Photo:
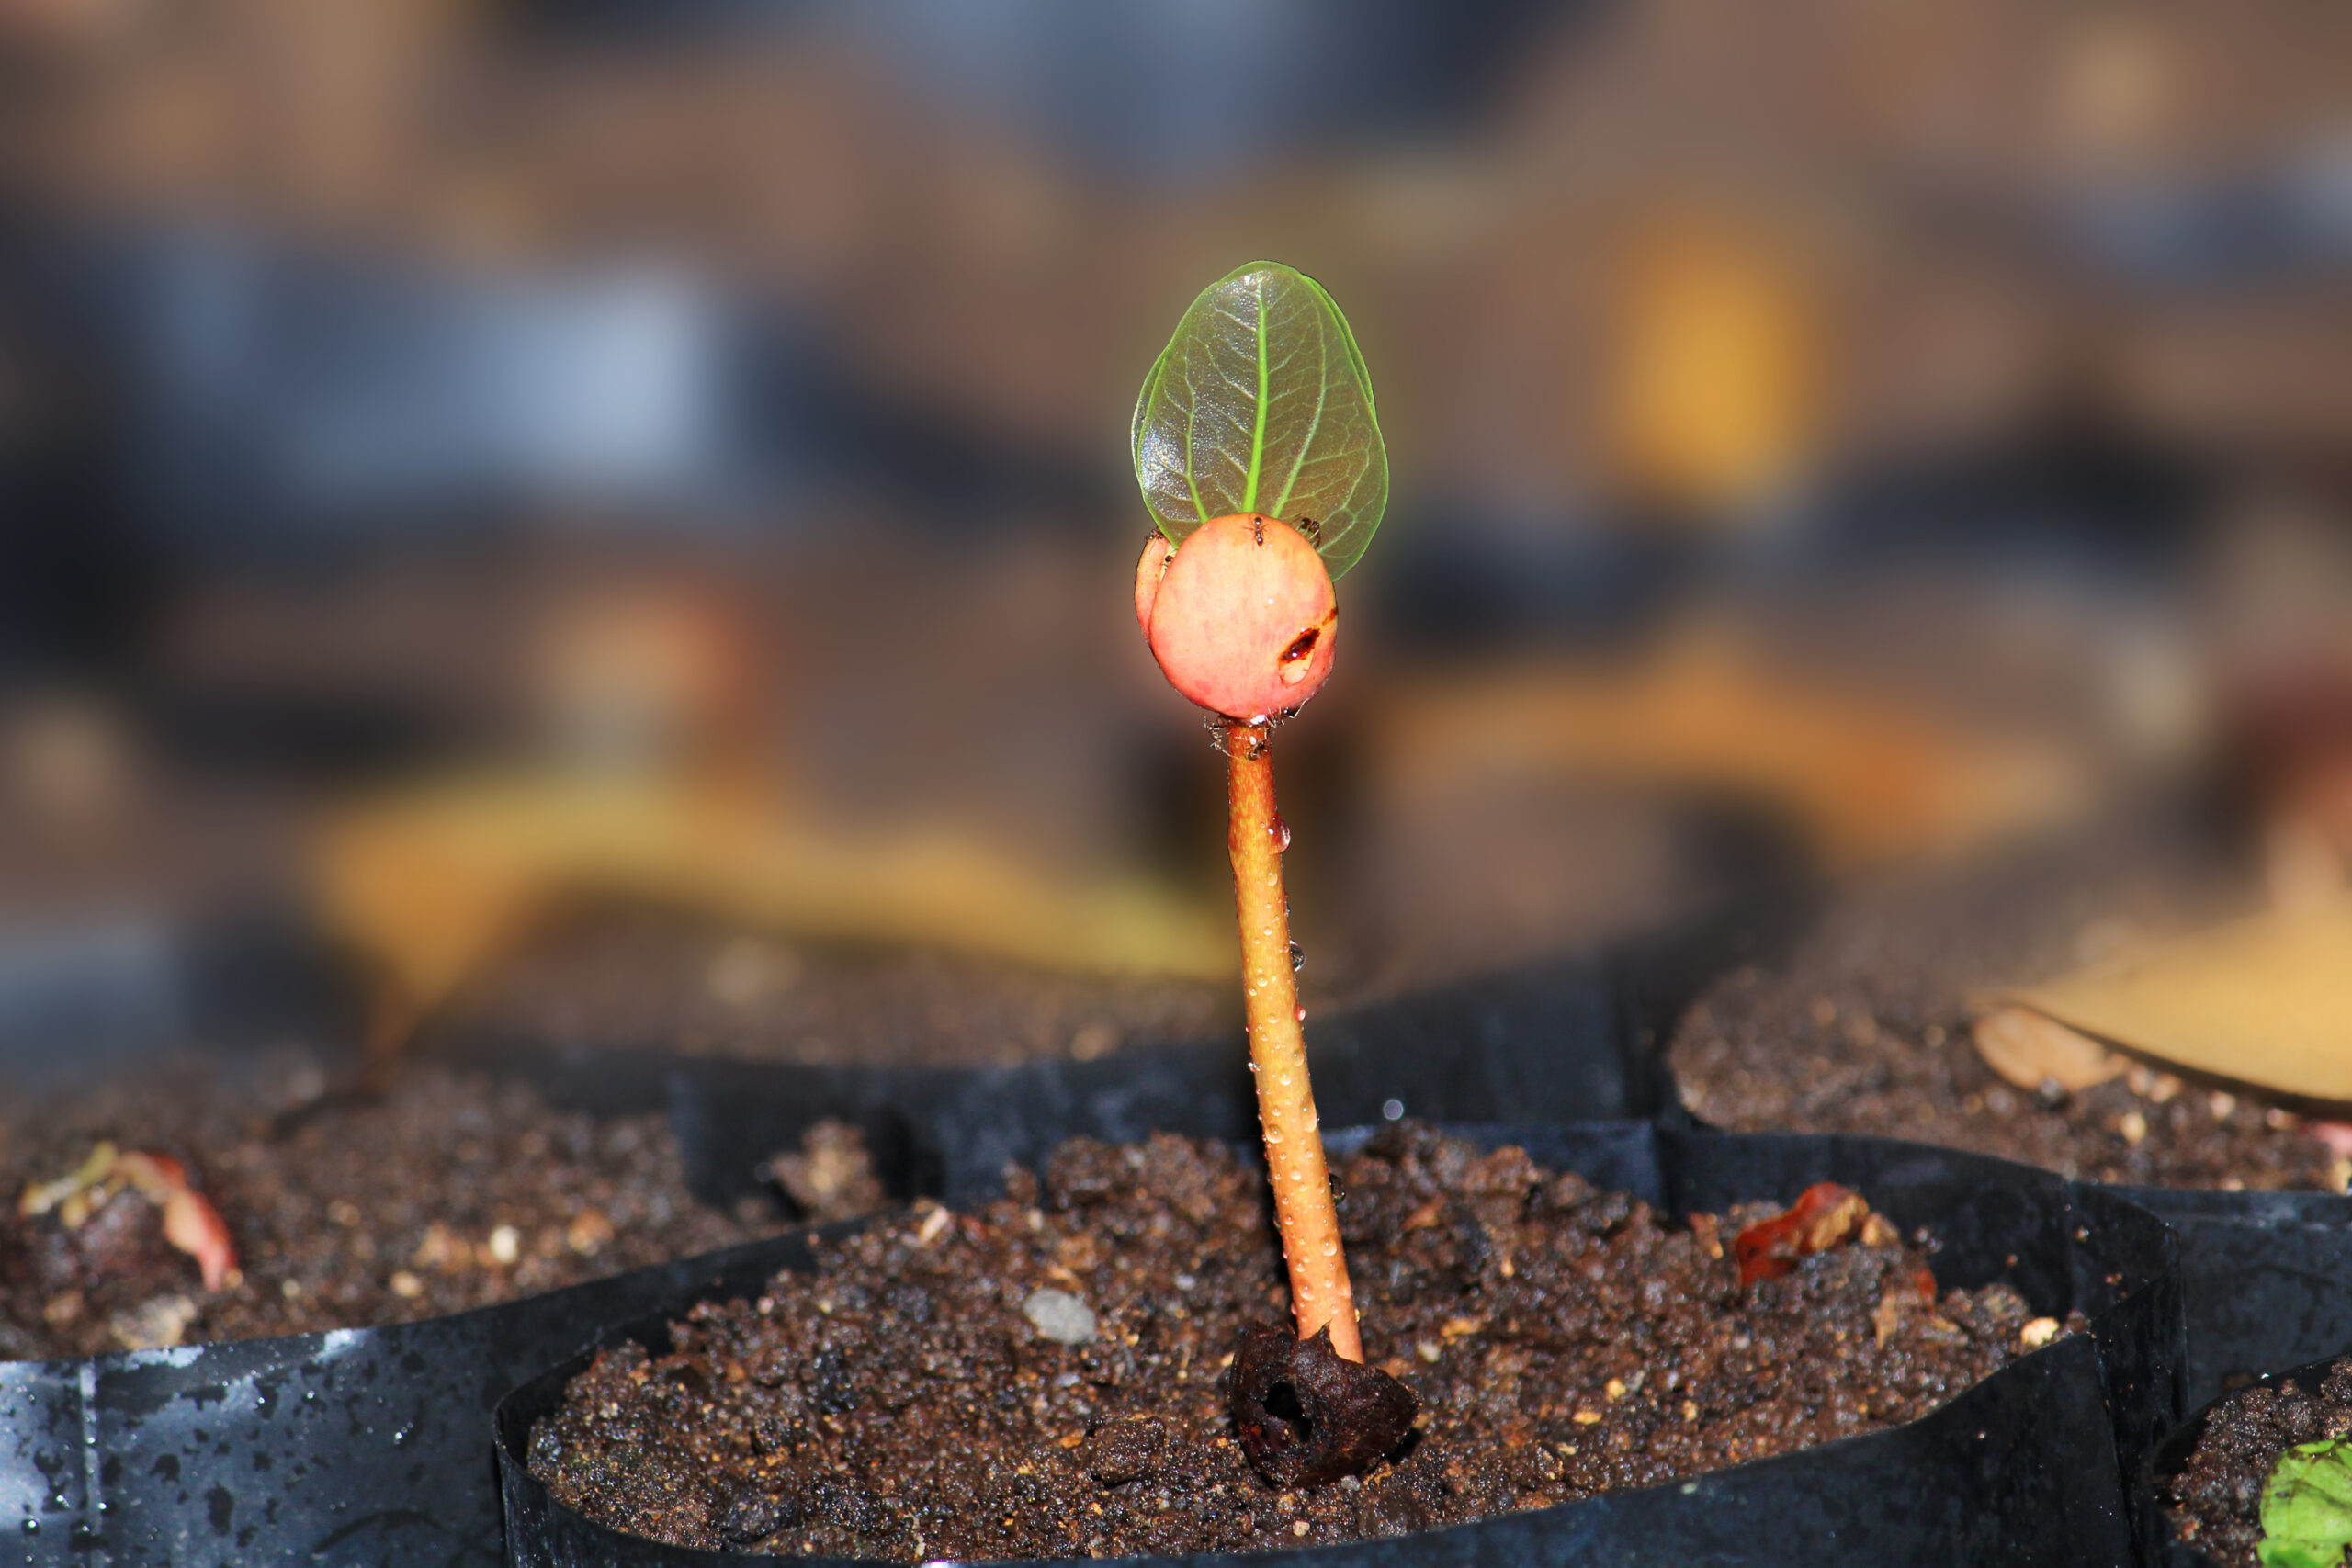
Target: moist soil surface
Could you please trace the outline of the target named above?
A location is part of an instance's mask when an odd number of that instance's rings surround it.
[[[454,1052],[474,1035],[769,1061],[979,1067],[1055,1057],[1086,1060],[1135,1045],[1227,1036],[1240,1050],[1242,1007],[1237,980],[1063,973],[939,952],[833,943],[733,931],[667,911],[585,913],[549,929],[484,974],[430,1031]],[[1699,905],[1712,875],[1700,851],[1679,841],[1672,814],[1622,798],[1464,787],[1444,815],[1396,811],[1318,865],[1291,866],[1303,954],[1302,999],[1315,1016],[1478,976],[1643,929]],[[1222,813],[1200,829],[1193,844],[1223,874]],[[1217,879],[1197,891],[1199,906],[1230,918],[1231,883]],[[1197,793],[1221,807],[1221,778],[1211,773]],[[1300,855],[1316,845],[1302,825]]]
[[[321,1099],[282,1120],[290,1095],[314,1094],[328,1080],[317,1066],[297,1061],[266,1074],[261,1089],[200,1068],[149,1073],[42,1112],[11,1119],[0,1154],[0,1358],[45,1358],[405,1321],[469,1309],[759,1237],[786,1224],[781,1206],[725,1213],[702,1205],[688,1192],[668,1119],[657,1113],[599,1120],[553,1107],[526,1086],[414,1064],[380,1100]],[[54,1215],[20,1217],[14,1198],[28,1185],[74,1172],[99,1139],[176,1157],[220,1213],[237,1247],[243,1276],[217,1292],[205,1290],[196,1263],[164,1241],[160,1211],[130,1190],[117,1194],[71,1231]]]
[[[685,1190],[673,1134],[658,1113],[599,1120],[554,1107],[497,1070],[507,1043],[867,1065],[987,1066],[1052,1057],[1085,1060],[1140,1044],[1227,1035],[1241,1053],[1238,986],[1219,982],[1065,975],[936,953],[803,942],[724,929],[674,914],[613,912],[565,921],[490,974],[417,1043],[379,1099],[336,1093],[353,1069],[320,1040],[264,1056],[148,1062],[94,1089],[0,1095],[0,1359],[40,1359],[402,1322],[478,1307],[759,1237],[787,1223],[784,1203],[710,1213]],[[1650,880],[1659,835],[1569,812],[1539,852],[1520,853],[1524,881],[1551,894],[1499,899],[1482,926],[1466,924],[1413,853],[1365,874],[1392,908],[1431,909],[1422,926],[1371,937],[1359,919],[1314,942],[1303,976],[1308,1005],[1318,1011],[1459,976],[1535,953],[1576,944],[1649,908],[1627,890]],[[224,1290],[206,1291],[195,1262],[164,1241],[159,1211],[130,1192],[69,1233],[55,1216],[18,1217],[17,1196],[76,1170],[100,1140],[176,1158],[225,1220],[243,1273]],[[820,1144],[777,1153],[777,1184],[807,1218],[844,1218],[881,1205],[862,1154]],[[1581,881],[1555,874],[1563,863],[1600,863],[1594,844],[1616,839],[1615,872]]]
[[[2333,1364],[2316,1387],[2291,1380],[2245,1389],[2211,1412],[2199,1440],[2182,1469],[2171,1478],[2165,1511],[2176,1535],[2225,1568],[2257,1568],[2261,1490],[2285,1451],[2297,1444],[2352,1435],[2352,1360]]]
[[[2176,1187],[2343,1190],[2351,1170],[2300,1116],[2240,1087],[2188,1080],[2148,1064],[2075,1094],[2007,1084],[1977,1055],[1970,1031],[1980,1008],[2004,987],[2058,976],[2161,933],[2197,929],[2246,907],[2230,865],[2199,859],[2177,829],[2140,822],[2109,834],[2031,848],[1969,869],[1860,879],[1838,894],[1781,961],[1724,973],[1687,1012],[1670,1042],[1670,1062],[1688,1106],[1705,1122],[1732,1130],[1864,1134],[1932,1143],[2035,1164],[2075,1179]]]
[[[599,1357],[533,1434],[529,1464],[562,1501],[610,1527],[689,1547],[921,1561],[1265,1550],[1402,1533],[1680,1477],[1917,1419],[2057,1330],[2004,1284],[1971,1292],[1922,1290],[1933,1238],[1891,1236],[1814,1254],[1783,1277],[1740,1287],[1730,1243],[1747,1211],[1674,1223],[1636,1200],[1539,1168],[1517,1147],[1489,1153],[1404,1122],[1336,1168],[1367,1357],[1418,1393],[1421,1415],[1401,1450],[1366,1474],[1311,1491],[1283,1492],[1253,1472],[1235,1440],[1224,1381],[1245,1325],[1286,1321],[1287,1291],[1260,1175],[1225,1149],[1162,1135],[1138,1145],[1064,1145],[1038,1179],[1015,1171],[1003,1199],[970,1215],[926,1207],[820,1246],[817,1272],[779,1274],[757,1301],[700,1304],[673,1326],[671,1354],[628,1346]]]
[[[1240,1031],[1237,985],[1157,977],[1068,975],[926,951],[854,950],[726,931],[674,919],[618,914],[571,923],[495,968],[435,1032],[445,1048],[458,1050],[472,1034],[601,1048],[646,1049],[745,1059],[893,1066],[996,1066],[1058,1055],[1088,1060],[1136,1042],[1182,1040]]]

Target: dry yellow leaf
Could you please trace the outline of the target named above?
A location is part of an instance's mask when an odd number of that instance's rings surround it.
[[[2023,827],[2061,819],[2078,808],[2086,792],[2075,760],[2048,748],[1965,733],[1888,700],[1769,668],[1738,644],[1701,627],[1628,664],[1532,664],[1404,686],[1383,716],[1378,763],[1382,786],[1406,797],[1438,791],[1454,775],[1581,776],[1647,784],[1702,784],[1763,798],[1791,811],[1812,828],[1833,863],[1848,864],[1918,852],[1961,848]]]
[[[322,839],[313,866],[329,928],[376,965],[384,988],[371,1029],[378,1051],[391,1049],[418,1021],[512,945],[556,903],[582,898],[624,899],[691,908],[751,926],[834,937],[936,945],[1059,969],[1219,977],[1236,970],[1231,924],[1137,881],[1080,885],[1052,879],[965,836],[924,829],[859,839],[797,821],[733,795],[651,780],[549,773],[470,779],[413,793],[340,818]]]
[[[2085,1033],[2191,1070],[2314,1100],[2352,1102],[2352,900],[2322,907],[2271,912],[2163,945],[2124,961],[2015,992],[2009,998]]]

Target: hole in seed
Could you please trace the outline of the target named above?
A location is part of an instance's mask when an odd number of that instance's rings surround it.
[[[1268,1389],[1262,1403],[1268,1415],[1283,1422],[1291,1428],[1296,1441],[1304,1443],[1311,1439],[1314,1424],[1304,1409],[1294,1385],[1288,1380],[1278,1382]]]

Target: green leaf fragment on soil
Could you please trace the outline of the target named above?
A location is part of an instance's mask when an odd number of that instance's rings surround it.
[[[2288,1450],[2265,1484],[2259,1509],[2264,1538],[2256,1550],[2264,1568],[2342,1568],[2352,1542],[2352,1438],[2334,1438],[2301,1444]]]
[[[1335,580],[1357,561],[1377,528],[1388,496],[1388,470],[1370,378],[1345,317],[1318,283],[1282,263],[1251,262],[1213,284],[1194,300],[1143,384],[1131,427],[1136,474],[1146,502],[1165,536],[1177,544],[1202,523],[1232,513],[1261,513],[1301,526],[1311,518],[1317,547]]]

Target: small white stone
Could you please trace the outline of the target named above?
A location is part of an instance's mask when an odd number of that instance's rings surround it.
[[[1022,1311],[1044,1337],[1067,1345],[1079,1345],[1091,1342],[1098,1335],[1097,1316],[1082,1299],[1065,1292],[1044,1287],[1032,1292],[1023,1302]]]
[[[174,1294],[153,1299],[134,1309],[114,1314],[108,1325],[114,1336],[125,1348],[136,1350],[177,1348],[183,1341],[187,1328],[199,1314],[195,1303],[187,1295]]]

